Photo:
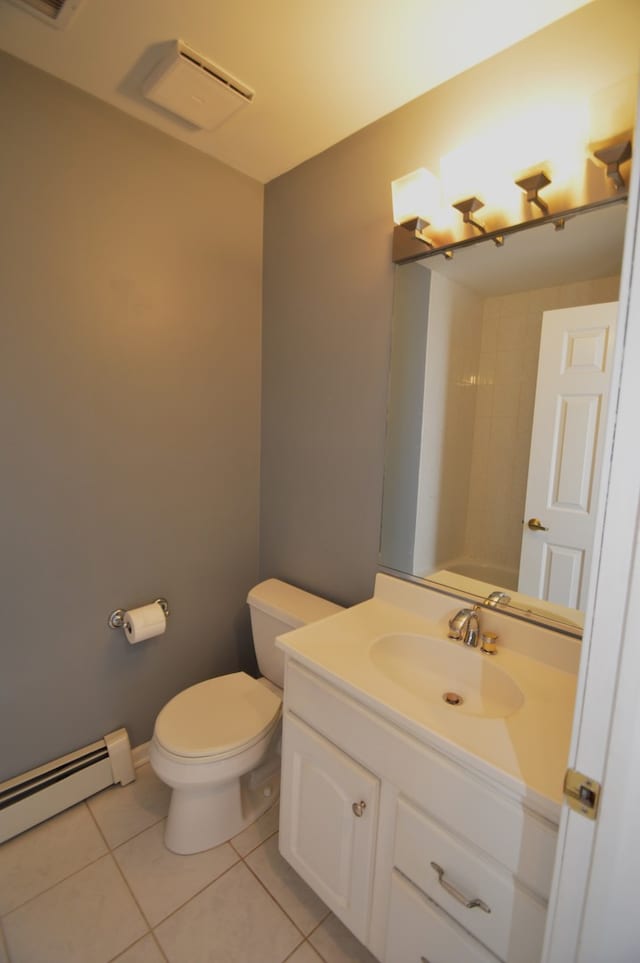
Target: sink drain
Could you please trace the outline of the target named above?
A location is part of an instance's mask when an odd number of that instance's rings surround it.
[[[448,705],[457,706],[462,704],[464,700],[458,693],[452,692],[445,692],[442,697],[443,699]]]

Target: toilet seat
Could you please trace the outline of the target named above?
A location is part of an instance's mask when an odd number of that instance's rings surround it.
[[[237,754],[259,742],[279,720],[282,703],[280,697],[269,688],[241,671],[201,682],[181,692],[168,702],[157,717],[153,736],[167,753],[187,760],[220,759]]]

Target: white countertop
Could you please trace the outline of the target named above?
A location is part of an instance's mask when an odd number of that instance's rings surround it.
[[[377,596],[338,614],[280,636],[278,643],[285,653],[426,744],[446,754],[482,776],[496,782],[534,811],[557,823],[568,754],[576,685],[576,673],[522,653],[522,646],[499,645],[498,653],[491,657],[445,637],[442,619],[415,613]],[[487,660],[510,676],[524,694],[523,704],[505,718],[489,718],[465,714],[439,700],[425,700],[389,678],[371,659],[371,648],[381,636],[401,633],[437,637],[446,645],[460,646],[467,658]],[[509,619],[504,634],[519,632],[519,622]],[[455,609],[456,599],[446,602]]]

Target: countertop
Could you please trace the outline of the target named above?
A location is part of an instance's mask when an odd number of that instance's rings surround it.
[[[501,787],[532,810],[556,823],[559,819],[563,780],[568,756],[577,674],[522,652],[522,646],[499,645],[498,653],[492,657],[446,638],[441,618],[430,618],[405,609],[378,596],[319,622],[313,623],[280,636],[277,644],[285,653],[406,732]],[[463,714],[440,700],[426,700],[390,678],[371,657],[372,647],[381,636],[400,633],[436,637],[446,645],[460,646],[466,658],[486,660],[510,676],[524,694],[523,704],[504,719]],[[518,621],[512,620],[504,634],[519,632]]]

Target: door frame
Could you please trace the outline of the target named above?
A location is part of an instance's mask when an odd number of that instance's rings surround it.
[[[568,765],[603,784],[599,816],[594,822],[563,805],[542,963],[624,963],[637,958],[640,935],[640,916],[632,901],[640,883],[640,869],[633,862],[640,830],[640,653],[637,636],[640,631],[640,445],[638,441],[638,413],[640,409],[640,164],[635,162],[632,169],[621,280],[616,357],[612,385],[612,402],[607,423],[610,457],[601,489],[595,545],[599,546],[590,578],[583,645]]]

